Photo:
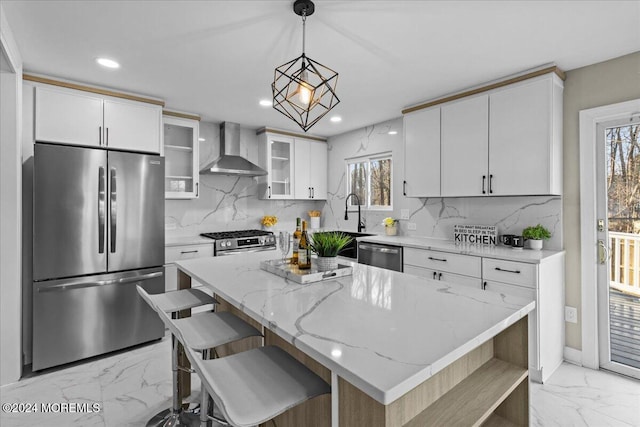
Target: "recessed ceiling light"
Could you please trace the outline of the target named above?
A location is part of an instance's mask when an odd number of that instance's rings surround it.
[[[399,132],[395,131],[391,130],[393,131],[389,131],[388,134],[391,135],[395,135]]]
[[[264,99],[259,101],[259,104],[264,107],[271,107],[272,105],[272,100]]]
[[[111,59],[105,58],[97,58],[96,61],[99,65],[109,68],[116,69],[120,67],[119,63]]]
[[[205,138],[199,138],[200,143],[201,142],[204,142],[205,140]]]
[[[334,116],[330,118],[330,121],[336,123],[343,121],[341,120],[343,119],[339,116]]]

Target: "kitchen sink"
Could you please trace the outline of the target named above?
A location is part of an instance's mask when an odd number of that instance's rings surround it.
[[[339,256],[341,256],[353,259],[357,259],[357,243],[355,239],[359,237],[374,236],[374,234],[369,233],[355,232],[340,230],[335,231],[341,232],[349,236],[354,238],[343,250],[338,253]]]

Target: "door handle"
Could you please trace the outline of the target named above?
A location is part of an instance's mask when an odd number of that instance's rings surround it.
[[[431,260],[436,261],[445,262],[448,260],[441,258],[436,258],[429,256],[428,259]]]
[[[516,270],[503,269],[499,267],[495,267],[495,270],[498,271],[512,273],[516,274],[520,274],[521,272],[522,271]]]
[[[116,169],[111,167],[110,197],[110,252],[115,254],[116,250],[117,223],[117,190]]]
[[[604,240],[600,239],[598,241],[598,249],[599,263],[604,265],[607,261],[609,257],[609,251],[606,244],[605,244]]]
[[[438,276],[438,280],[441,280],[442,276],[442,273],[439,273]]]
[[[315,188],[313,187],[311,187],[312,193],[312,198],[315,198]]]
[[[109,142],[109,130],[107,126],[106,129],[105,127],[106,131],[105,145],[108,146]]]
[[[433,275],[433,279],[435,280],[437,276],[437,274],[434,270]]]
[[[105,190],[105,167],[99,167],[98,176],[98,234],[98,253],[104,253],[105,237],[105,197],[106,199]]]
[[[190,250],[188,251],[182,251],[179,253],[183,254],[196,253],[200,252],[197,250]]]
[[[99,126],[99,146],[102,146],[102,126]]]
[[[407,182],[405,179],[403,182],[403,195],[405,196],[407,195],[406,190],[406,186]]]
[[[485,187],[486,179],[486,175],[483,175],[482,178],[482,194],[486,194]]]
[[[487,281],[483,282],[482,287],[483,290],[486,290],[487,282],[485,282]]]
[[[311,191],[311,187],[308,187],[308,192],[309,198],[312,198]]]
[[[489,176],[489,193],[491,194],[493,193],[492,188],[492,182],[493,176],[491,173]]]
[[[196,183],[196,197],[200,196],[199,195],[199,183]]]
[[[123,284],[148,280],[162,276],[163,272],[155,272],[142,275],[117,279],[71,283],[66,283],[42,288],[37,291],[40,293],[69,290],[73,289],[95,287],[116,284]]]
[[[271,198],[272,193],[271,192],[271,186],[268,186],[268,198]]]
[[[400,252],[396,249],[387,248],[375,246],[370,245],[360,244],[358,247],[359,249],[364,250],[382,253],[398,254]]]

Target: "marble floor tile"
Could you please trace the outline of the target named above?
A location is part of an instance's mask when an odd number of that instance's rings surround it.
[[[0,388],[0,399],[2,403],[98,403],[101,411],[90,413],[42,413],[16,414],[0,413],[0,423],[1,427],[48,426],[144,426],[153,415],[170,406],[171,402],[170,338],[165,336],[161,341],[63,368],[33,375],[14,384]],[[530,383],[531,426],[572,427],[640,426],[640,381],[602,371],[595,371],[564,363],[544,385]],[[194,402],[199,400],[200,382],[195,374],[192,378],[192,394],[188,400]]]

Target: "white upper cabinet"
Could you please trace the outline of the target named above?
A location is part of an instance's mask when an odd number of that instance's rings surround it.
[[[273,134],[264,133],[261,139],[260,146],[260,156],[261,166],[267,170],[267,175],[259,178],[259,196],[264,199],[294,199],[294,166],[295,162],[294,151],[294,138]]]
[[[404,127],[405,165],[403,187],[403,195],[410,197],[427,197],[440,196],[440,107],[411,112],[404,116],[403,123]]]
[[[328,165],[327,156],[327,145],[323,142],[310,140],[299,138],[295,138],[295,188],[294,195],[295,199],[317,199],[324,200],[327,196],[327,169]]]
[[[562,193],[562,80],[554,73],[549,73],[487,91],[481,95],[472,95],[404,115],[405,139],[405,172],[404,195],[411,197],[445,197],[555,195]]]
[[[191,199],[198,198],[199,194],[199,120],[169,116],[163,116],[164,142],[165,166],[165,198],[170,199]]]
[[[44,86],[37,86],[35,104],[35,140],[40,141],[85,146],[91,146],[152,153],[161,153],[161,106],[104,96],[76,90]]]
[[[489,148],[488,127],[488,95],[482,95],[471,98],[467,98],[442,106],[441,161],[441,187],[443,196],[452,197],[470,196],[488,194],[488,152]]]
[[[66,144],[86,146],[101,146],[103,142],[103,102],[102,98],[81,93],[50,88],[36,87],[35,116],[35,140],[45,142],[57,142]]]
[[[104,120],[106,144],[108,148],[156,153],[160,153],[161,107],[118,100],[104,100]]]
[[[561,194],[562,187],[561,154],[562,88],[555,74],[544,78],[517,84],[492,93],[490,97],[490,116],[489,125],[490,133],[489,168],[492,175],[492,188],[495,195],[528,195]]]

